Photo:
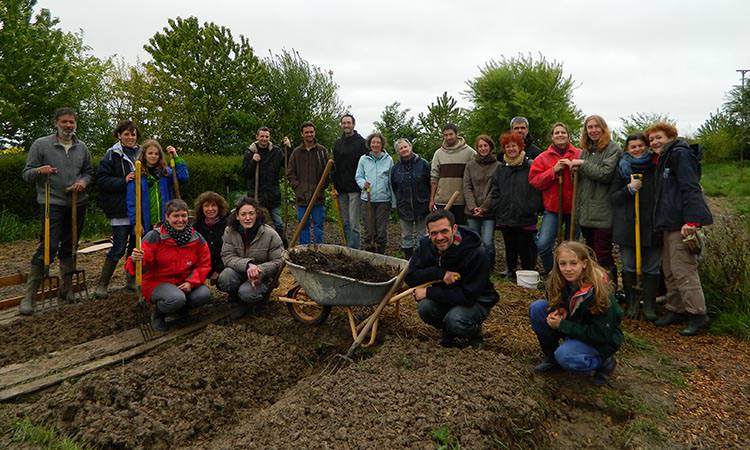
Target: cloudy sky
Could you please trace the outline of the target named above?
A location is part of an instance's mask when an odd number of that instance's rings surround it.
[[[397,100],[416,115],[444,91],[459,99],[463,106],[471,106],[463,95],[467,80],[473,79],[487,61],[524,53],[559,61],[577,83],[573,99],[585,114],[601,114],[616,128],[620,117],[639,112],[667,114],[677,121],[681,134],[693,133],[724,100],[725,93],[740,80],[738,69],[750,69],[750,2],[743,0],[624,1],[550,0],[503,1],[391,0],[370,1],[214,0],[131,0],[127,1],[39,0],[36,8],[49,8],[65,31],[84,31],[84,40],[99,58],[117,54],[132,63],[149,59],[142,45],[165,26],[168,18],[195,16],[202,22],[210,21],[230,28],[235,36],[245,34],[260,57],[286,48],[298,50],[303,58],[324,69],[333,71],[343,101],[357,118],[359,132],[368,134],[385,106]]]

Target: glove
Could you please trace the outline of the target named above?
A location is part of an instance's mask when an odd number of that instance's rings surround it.
[[[703,244],[704,236],[702,230],[696,230],[695,232],[690,234],[682,239],[683,243],[691,254],[698,255],[702,252],[703,248]]]

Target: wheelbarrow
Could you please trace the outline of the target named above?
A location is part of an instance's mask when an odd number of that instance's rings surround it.
[[[359,280],[338,274],[308,269],[291,261],[290,255],[301,252],[314,251],[328,255],[332,258],[347,257],[353,259],[362,259],[376,266],[389,266],[402,273],[409,263],[402,259],[336,245],[320,244],[322,245],[299,245],[284,252],[283,258],[296,283],[284,296],[279,296],[276,300],[287,304],[288,310],[297,321],[308,325],[324,323],[334,306],[343,307],[346,312],[353,337],[356,341],[365,324],[374,317],[374,322],[371,326],[371,334],[369,345],[374,343],[377,331],[378,311],[358,324],[351,307],[378,305],[403,277],[395,276],[385,282],[371,282]],[[393,303],[400,294],[389,298],[389,303]],[[396,291],[401,286],[395,286]]]

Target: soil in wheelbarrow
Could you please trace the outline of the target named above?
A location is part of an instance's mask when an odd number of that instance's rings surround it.
[[[313,250],[307,250],[303,252],[290,252],[290,258],[293,263],[300,265],[311,271],[332,273],[362,281],[373,282],[385,282],[397,276],[399,272],[398,268],[390,266],[380,265],[375,265],[361,258],[355,258],[345,254],[338,254],[334,256],[329,253],[325,253]]]

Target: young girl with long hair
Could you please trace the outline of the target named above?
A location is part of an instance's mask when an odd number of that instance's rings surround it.
[[[539,374],[560,368],[576,373],[592,376],[592,384],[603,385],[607,383],[616,366],[615,353],[623,342],[623,336],[620,326],[623,313],[614,298],[606,271],[596,262],[591,249],[583,244],[572,241],[564,241],[556,248],[554,265],[547,282],[548,299],[532,302],[529,310],[531,326],[539,341],[545,359],[533,369]]]

